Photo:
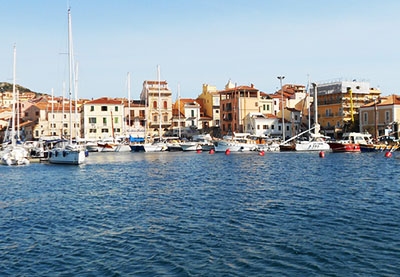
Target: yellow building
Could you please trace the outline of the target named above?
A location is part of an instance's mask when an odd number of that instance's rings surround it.
[[[318,122],[321,126],[321,128],[327,135],[336,136],[342,133],[350,130],[350,128],[357,128],[353,131],[359,131],[358,121],[359,123],[359,108],[373,99],[379,97],[381,93],[379,89],[371,88],[368,82],[352,80],[354,81],[336,81],[325,83],[316,84],[317,86]],[[314,89],[312,89],[312,96],[315,97]],[[314,119],[314,115],[312,111],[312,120]]]
[[[389,95],[391,96],[377,98],[372,101],[364,106],[360,107],[360,130],[372,134],[373,138],[378,139],[383,136],[393,136],[399,138],[400,109],[400,96],[396,95]]]
[[[219,127],[220,125],[220,97],[216,87],[207,84],[203,84],[202,93],[197,98],[201,104],[202,108],[201,112],[205,117],[212,118],[211,126],[208,127]]]

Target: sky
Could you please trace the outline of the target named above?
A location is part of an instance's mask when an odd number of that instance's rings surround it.
[[[0,52],[0,82],[13,82],[13,45],[17,48],[16,83],[35,91],[60,96],[65,95],[63,85],[68,79],[67,37],[68,33],[67,9],[71,7],[72,31],[75,59],[78,65],[78,97],[92,99],[103,97],[128,97],[138,100],[144,80],[158,80],[157,66],[160,66],[160,79],[167,81],[174,98],[196,98],[202,91],[203,84],[209,84],[222,91],[229,80],[238,85],[252,85],[265,93],[273,93],[281,87],[277,76],[285,76],[284,84],[307,85],[308,81],[322,83],[337,80],[356,80],[369,82],[371,87],[380,88],[382,95],[400,94],[400,16],[400,0],[304,0],[114,0],[110,1],[100,0],[0,0],[1,7],[0,26],[1,35]]]

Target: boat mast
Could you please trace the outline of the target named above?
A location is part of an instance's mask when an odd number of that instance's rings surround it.
[[[13,50],[13,92],[12,111],[12,122],[11,127],[12,125],[11,134],[11,142],[14,147],[16,145],[15,130],[15,118],[16,106],[15,108],[16,102],[16,45],[14,45]]]
[[[130,72],[128,72],[127,75],[127,81],[128,97],[128,125],[127,123],[128,130],[130,133],[131,121],[131,111],[130,106],[131,98],[130,100],[131,94],[131,93]]]
[[[317,88],[317,84],[315,83],[313,83],[314,91],[314,118],[315,116],[314,122],[315,120],[314,126],[315,126],[314,130],[314,134],[317,135],[318,135],[320,130],[320,126],[318,122],[318,100],[317,95],[318,97]]]
[[[74,77],[75,75],[74,84],[74,97],[75,101],[74,114],[74,126],[76,142],[80,136],[78,126],[78,95],[77,97],[78,91],[78,67],[79,63],[77,61]]]
[[[72,119],[71,115],[72,111],[72,103],[71,99],[72,93],[73,71],[73,65],[72,67],[73,60],[72,55],[73,57],[72,50],[72,27],[71,20],[70,7],[68,10],[68,46],[69,66],[69,85],[68,89],[69,93],[69,106],[70,110],[69,115],[69,127],[70,131],[69,140],[71,144],[72,142]]]
[[[52,117],[50,123],[50,128],[51,132],[50,136],[53,136],[54,134],[53,120],[54,116],[54,90],[52,87],[51,94],[51,100],[52,98],[51,109]]]
[[[181,109],[180,102],[180,85],[178,82],[178,135],[180,139],[181,137],[181,121],[180,114],[181,116],[180,107]]]
[[[161,87],[160,74],[160,67],[158,64],[157,68],[158,82],[158,100],[159,124],[159,139],[161,143],[162,134],[161,131],[162,126],[161,121],[161,90],[160,85]]]

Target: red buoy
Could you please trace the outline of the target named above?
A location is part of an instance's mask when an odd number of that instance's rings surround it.
[[[265,152],[266,151],[263,150],[259,151],[259,155],[262,156],[266,155],[265,154]]]
[[[319,153],[319,157],[324,158],[325,156],[325,152],[324,151],[320,151]]]
[[[389,151],[385,153],[385,157],[389,158],[390,157],[392,156],[392,152]]]
[[[230,154],[230,149],[228,149],[230,148],[226,149],[225,154],[228,155]]]
[[[215,152],[215,150],[214,149],[210,149],[209,152],[209,154],[214,154]]]
[[[201,149],[197,149],[196,151],[197,153],[201,153],[203,151]]]

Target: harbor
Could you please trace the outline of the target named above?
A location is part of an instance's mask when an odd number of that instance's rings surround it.
[[[273,152],[260,156],[250,152],[230,155],[187,152],[133,153],[129,152],[109,153],[91,153],[85,164],[74,166],[61,166],[44,163],[32,163],[28,166],[16,167],[0,167],[0,176],[7,176],[7,182],[1,182],[0,213],[2,220],[0,231],[1,260],[0,273],[4,276],[94,275],[99,276],[127,275],[142,276],[325,276],[392,276],[399,275],[400,243],[398,215],[400,211],[398,176],[400,159],[394,155],[391,160],[378,153],[327,153],[323,160],[314,152]]]

